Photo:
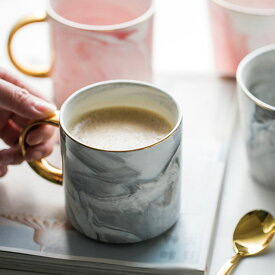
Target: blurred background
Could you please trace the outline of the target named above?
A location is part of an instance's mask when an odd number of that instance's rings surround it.
[[[154,33],[154,44],[153,67],[155,74],[211,74],[214,72],[208,15],[207,4],[206,0],[187,1],[177,0],[164,1],[162,0],[155,0],[156,10]],[[33,24],[26,27],[16,35],[14,43],[14,48],[20,60],[25,64],[46,64],[49,60],[50,47],[47,32],[47,23]],[[8,68],[20,74],[11,64],[7,56],[6,43],[8,34],[11,28],[17,20],[31,13],[45,9],[47,1],[43,0],[1,0],[0,7],[0,65]],[[27,77],[23,75],[38,86],[44,87],[49,80],[47,79]]]

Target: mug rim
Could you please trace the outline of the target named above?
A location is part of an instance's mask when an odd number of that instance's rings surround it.
[[[61,107],[60,112],[60,126],[67,136],[79,144],[93,150],[105,152],[122,153],[130,152],[139,151],[150,148],[161,143],[169,138],[178,130],[181,125],[182,121],[182,110],[177,100],[169,94],[161,89],[152,84],[141,81],[133,80],[119,79],[117,80],[111,80],[103,81],[91,84],[81,88],[68,97]],[[177,120],[172,130],[166,135],[155,143],[145,146],[133,149],[123,150],[110,150],[93,147],[81,142],[71,135],[67,128],[65,126],[62,119],[64,111],[71,100],[83,93],[98,86],[106,85],[111,84],[117,84],[115,83],[122,84],[126,84],[142,86],[148,87],[157,90],[162,93],[169,98],[175,103],[178,113]]]
[[[275,50],[275,44],[271,44],[260,48],[253,51],[244,57],[239,64],[236,73],[236,78],[238,85],[243,93],[257,105],[263,108],[268,110],[275,111],[275,106],[269,105],[271,104],[266,103],[259,99],[251,93],[244,82],[242,75],[247,65],[256,58],[266,53],[271,52]]]
[[[237,4],[231,3],[225,0],[209,0],[212,2],[226,9],[231,10],[235,12],[242,13],[250,15],[259,15],[259,16],[263,15],[270,16],[275,15],[275,8],[269,8],[271,9],[265,8],[257,8],[243,7]]]
[[[148,0],[152,2],[151,3],[148,9],[143,13],[139,16],[131,20],[122,23],[107,25],[92,25],[75,22],[65,18],[57,13],[52,6],[51,3],[52,0],[48,0],[47,11],[48,15],[53,19],[58,22],[69,27],[70,27],[82,30],[95,31],[111,31],[125,29],[137,25],[151,17],[154,13],[155,11],[155,7],[154,0]]]

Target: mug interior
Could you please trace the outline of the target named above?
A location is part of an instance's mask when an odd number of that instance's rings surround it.
[[[171,96],[159,89],[149,84],[137,81],[122,81],[120,80],[116,81],[107,81],[98,83],[82,88],[67,99],[61,108],[60,119],[61,126],[68,136],[82,144],[84,144],[71,134],[70,130],[77,120],[86,113],[98,109],[112,107],[135,107],[155,112],[165,118],[173,127],[169,134],[156,143],[158,143],[171,135],[178,127],[181,121],[181,110],[178,104]]]
[[[66,24],[71,25],[75,23],[84,25],[92,27],[93,26],[100,27],[118,25],[128,23],[134,23],[137,19],[141,18],[148,13],[151,13],[152,5],[153,0],[51,0],[49,7],[49,12],[51,16],[61,22]]]
[[[240,64],[237,73],[237,79],[240,86],[247,96],[251,98],[256,104],[268,109],[275,110],[275,46],[267,46],[253,52],[246,57]]]
[[[274,0],[209,0],[211,1],[226,9],[232,10],[237,12],[244,13],[260,15],[275,15],[275,4]]]

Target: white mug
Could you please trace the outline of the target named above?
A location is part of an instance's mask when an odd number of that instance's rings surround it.
[[[255,180],[263,185],[275,188],[275,76],[275,45],[270,45],[254,51],[245,57],[241,62],[237,71],[237,78],[239,94],[240,111],[242,122],[250,173]]]
[[[8,40],[8,53],[11,61],[16,68],[27,75],[43,77],[50,76],[53,81],[54,100],[59,108],[67,97],[75,91],[87,85],[101,81],[115,79],[132,79],[151,82],[152,78],[152,43],[154,7],[152,0],[58,0],[50,0],[46,11],[38,15],[29,15],[17,22],[11,31]],[[39,70],[20,63],[13,51],[12,45],[17,32],[26,25],[45,21],[49,23],[51,37],[52,63],[50,68]]]
[[[267,0],[208,0],[212,32],[215,62],[219,75],[225,77],[235,77],[237,68],[240,62],[247,54],[256,49],[275,42],[275,2]]]
[[[34,170],[43,177],[56,183],[64,184],[66,203],[66,212],[70,221],[75,228],[90,238],[106,242],[117,243],[123,243],[136,242],[152,238],[169,229],[178,220],[180,208],[180,176],[181,112],[180,108],[176,101],[168,94],[156,87],[142,82],[126,81],[108,81],[95,84],[82,88],[67,99],[61,108],[59,118],[57,114],[45,120],[34,122],[25,129],[20,139],[23,155],[25,151],[25,138],[29,130],[36,125],[47,123],[60,127],[62,162],[62,171],[51,166],[45,159],[28,163]],[[173,128],[165,137],[155,143],[145,147],[122,151],[102,150],[88,146],[77,139],[71,132],[69,126],[71,121],[84,114],[95,109],[108,107],[117,106],[139,107],[160,114],[169,121]]]

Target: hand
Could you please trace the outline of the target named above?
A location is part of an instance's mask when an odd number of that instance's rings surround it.
[[[0,68],[0,137],[9,147],[8,149],[0,150],[0,176],[6,175],[8,165],[21,163],[23,159],[18,141],[23,128],[29,123],[34,120],[44,119],[52,114],[56,110],[55,106],[43,99],[36,91],[8,72]],[[42,125],[33,129],[28,135],[26,141],[29,146],[26,152],[26,160],[38,160],[49,155],[52,151],[54,143],[54,131],[53,127],[46,125]]]

